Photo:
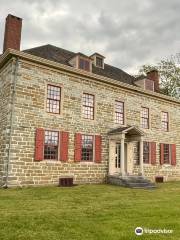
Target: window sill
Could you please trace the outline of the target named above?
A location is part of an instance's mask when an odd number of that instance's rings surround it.
[[[96,162],[92,161],[81,161],[78,163],[85,164],[94,164]]]
[[[45,162],[49,162],[47,163],[52,162],[62,162],[56,159],[51,159],[53,160],[48,159],[44,159],[41,161]]]
[[[46,164],[52,164],[50,163],[55,164],[64,164],[67,163],[65,164],[71,163],[73,162],[67,161],[53,160],[42,159],[44,160],[40,161]]]
[[[82,116],[81,120],[83,121],[92,122],[92,123],[96,122],[96,119],[91,119],[83,118]]]
[[[144,128],[141,126],[139,127],[143,130],[151,130],[151,128]]]
[[[126,127],[126,124],[122,124],[114,122],[114,125],[117,126]]]
[[[62,118],[63,116],[63,114],[61,113],[55,113],[45,112],[44,114],[49,116]]]
[[[59,164],[65,164],[63,163],[70,164],[68,163],[72,164],[77,163],[86,165],[91,164],[89,165],[96,164],[96,162],[94,161],[81,161],[77,162],[73,161],[68,160],[70,161],[66,161],[54,160],[44,159],[41,161],[40,162],[51,164],[49,163],[56,164],[54,163]]]

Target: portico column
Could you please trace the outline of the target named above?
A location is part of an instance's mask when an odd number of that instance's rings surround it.
[[[125,134],[122,134],[121,139],[121,152],[120,157],[121,171],[122,177],[125,173],[124,168],[124,144]]]
[[[144,175],[143,161],[143,137],[141,137],[140,140],[140,147],[139,151],[140,161],[140,171],[141,175]]]

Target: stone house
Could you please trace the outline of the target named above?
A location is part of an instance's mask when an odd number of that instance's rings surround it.
[[[180,101],[159,93],[159,73],[155,70],[150,72],[145,76],[136,79],[120,69],[109,65],[105,63],[105,57],[98,53],[87,56],[81,53],[75,53],[50,45],[42,46],[22,51],[20,49],[22,19],[8,14],[6,21],[3,53],[0,57],[0,167],[0,186],[13,186],[36,185],[57,184],[60,177],[73,177],[75,183],[100,183],[106,181],[107,175],[130,176],[136,176],[141,175],[154,181],[156,176],[162,176],[165,181],[172,180],[180,180]]]

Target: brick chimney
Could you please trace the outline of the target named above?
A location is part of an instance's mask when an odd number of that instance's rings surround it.
[[[18,17],[14,16],[10,14],[9,14],[6,19],[5,28],[4,38],[3,53],[9,48],[17,50],[20,50],[21,34],[22,23],[22,19]]]
[[[155,70],[152,70],[148,72],[147,73],[147,78],[154,81],[154,90],[155,92],[159,92],[159,75],[158,70],[154,69]]]

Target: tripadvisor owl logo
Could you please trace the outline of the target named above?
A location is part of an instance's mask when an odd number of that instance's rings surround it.
[[[135,232],[136,235],[142,235],[143,233],[143,229],[140,227],[136,227]]]

